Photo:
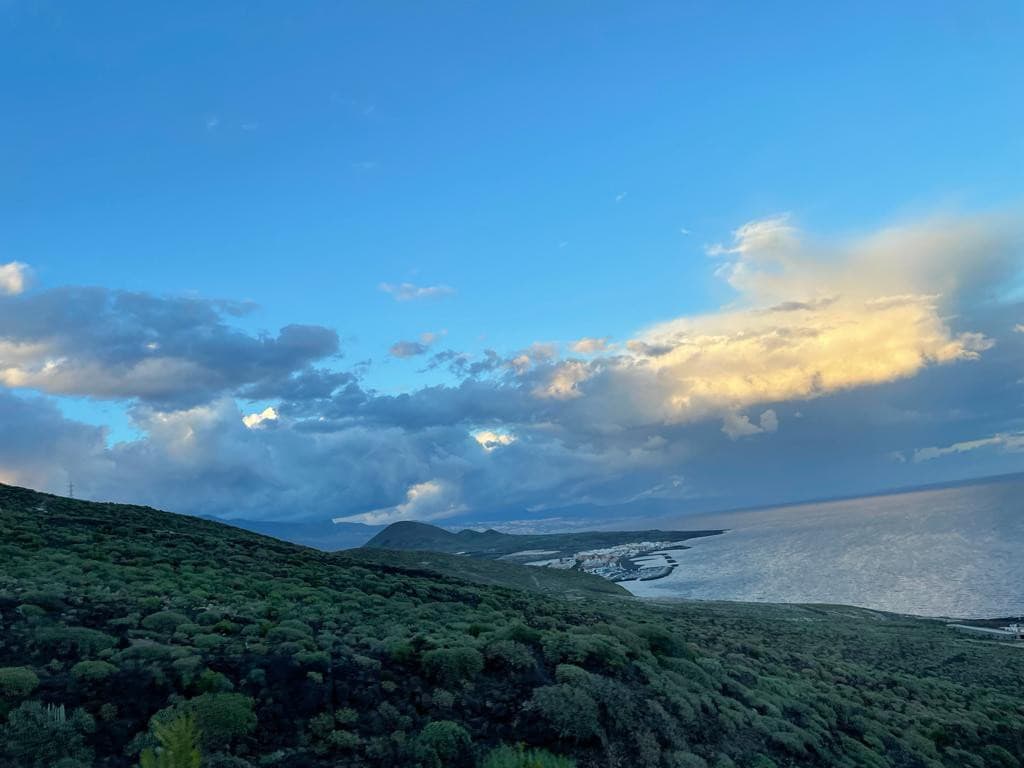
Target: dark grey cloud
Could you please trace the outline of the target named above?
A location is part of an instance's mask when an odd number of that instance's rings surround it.
[[[64,493],[69,480],[77,483],[79,479],[88,477],[103,478],[111,477],[115,469],[107,454],[105,429],[65,418],[52,400],[39,396],[22,397],[0,388],[0,482],[17,483]]]
[[[339,354],[339,339],[335,330],[313,325],[287,325],[275,335],[248,333],[232,326],[227,319],[249,313],[252,305],[190,298],[159,297],[146,294],[73,287],[0,298],[0,383],[54,394],[81,395],[103,399],[135,399],[171,408],[203,402],[224,393],[246,388],[265,397],[293,394],[294,387],[310,386],[319,375],[321,387],[328,385],[323,375],[310,370],[314,363]]]
[[[929,369],[916,378],[794,402],[767,403],[745,413],[753,422],[769,407],[778,415],[775,432],[730,440],[715,418],[682,424],[652,423],[623,428],[609,415],[594,414],[589,403],[606,402],[599,376],[585,395],[568,401],[532,397],[533,377],[466,379],[456,385],[429,387],[401,396],[382,395],[349,380],[326,397],[281,402],[273,428],[246,429],[236,402],[227,398],[171,412],[138,405],[131,414],[142,438],[107,447],[103,430],[65,419],[49,398],[22,398],[7,393],[0,400],[0,464],[7,478],[60,492],[71,474],[82,496],[147,503],[180,511],[261,519],[336,518],[400,506],[412,485],[436,482],[449,490],[466,520],[498,514],[515,517],[559,515],[559,508],[583,504],[615,506],[618,515],[652,509],[686,512],[843,494],[1023,468],[1024,456],[995,447],[921,463],[911,461],[914,449],[983,437],[1024,423],[1021,380],[1024,376],[1024,334],[1004,334],[981,360]],[[511,435],[508,444],[476,440],[473,431],[494,428]]]

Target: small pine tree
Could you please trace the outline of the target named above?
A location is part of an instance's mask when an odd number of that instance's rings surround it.
[[[194,715],[184,715],[173,720],[166,724],[154,724],[154,734],[159,744],[156,750],[146,749],[141,756],[141,768],[200,768],[201,758],[199,747],[200,735]]]

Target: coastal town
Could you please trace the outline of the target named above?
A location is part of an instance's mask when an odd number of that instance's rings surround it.
[[[663,578],[671,574],[678,564],[671,551],[687,548],[682,541],[641,541],[582,551],[567,555],[562,554],[555,550],[527,550],[506,555],[501,559],[512,560],[526,565],[567,570],[574,569],[597,575],[615,582],[632,581],[647,581]],[[554,557],[540,558],[544,555],[557,555]]]

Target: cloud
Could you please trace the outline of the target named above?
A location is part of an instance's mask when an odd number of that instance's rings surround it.
[[[247,305],[190,298],[172,298],[94,288],[62,288],[30,294],[0,297],[0,385],[62,395],[81,395],[99,399],[135,399],[163,405],[187,405],[210,400],[227,391],[258,390],[266,397],[293,390],[294,378],[314,376],[313,364],[339,354],[338,333],[322,326],[288,325],[276,335],[246,333],[230,325],[229,318],[249,312]]]
[[[113,470],[106,451],[106,429],[66,419],[54,402],[41,397],[19,397],[0,388],[0,421],[3,437],[0,441],[0,482],[65,492],[68,480],[80,485],[91,477],[106,477]]]
[[[743,225],[733,232],[733,243],[729,247],[720,243],[709,246],[706,250],[710,256],[738,255],[742,256],[757,253],[761,253],[767,255],[787,250],[795,244],[796,229],[789,223],[790,217],[788,213],[768,218],[749,222]]]
[[[607,337],[602,337],[598,338],[592,337],[585,337],[575,341],[571,345],[571,349],[578,354],[591,355],[603,351],[607,348]]]
[[[915,462],[931,461],[942,457],[970,452],[988,448],[995,448],[1008,452],[1024,452],[1024,431],[1014,433],[1000,433],[984,438],[958,442],[942,447],[932,446],[915,450],[913,456]]]
[[[6,295],[11,296],[23,293],[27,287],[31,275],[31,271],[27,264],[15,261],[4,264],[0,264],[0,295]]]
[[[453,516],[465,510],[464,506],[458,503],[456,489],[449,484],[439,480],[430,480],[410,486],[405,495],[405,501],[396,505],[358,514],[335,518],[333,522],[356,522],[372,525],[382,525],[404,520],[434,520]]]
[[[388,283],[379,283],[380,290],[391,295],[395,300],[404,302],[421,299],[435,298],[456,293],[454,289],[445,285],[421,286],[408,282],[398,284]]]
[[[275,408],[269,406],[260,412],[248,414],[242,417],[242,421],[245,426],[250,429],[254,429],[263,427],[270,423],[278,420],[279,416]]]
[[[331,370],[339,348],[337,332],[318,326],[287,326],[275,334],[243,332],[237,320],[250,306],[75,287],[0,297],[0,382],[56,396],[17,396],[0,387],[0,476],[60,492],[70,473],[83,496],[152,504],[180,511],[254,518],[435,519],[580,505],[659,504],[665,513],[862,491],[944,479],[969,456],[972,470],[1012,471],[1020,456],[1006,452],[1019,440],[1023,335],[1013,332],[1022,310],[998,292],[1017,275],[1020,233],[999,218],[935,219],[836,242],[817,242],[787,220],[743,226],[718,255],[717,273],[734,294],[721,310],[666,319],[636,333],[622,344],[587,344],[582,351],[545,343],[512,350],[440,350],[426,356],[426,368],[445,367],[451,379],[395,396],[375,391],[361,379],[361,369]],[[125,410],[137,437],[111,445],[106,431],[65,418],[60,409],[64,395],[112,399]],[[440,332],[409,344],[437,344]],[[929,461],[930,451],[940,451],[947,461]]]
[[[584,395],[592,412],[623,426],[659,423],[680,423],[733,413],[760,404],[811,399],[854,388],[878,385],[912,377],[931,366],[976,361],[995,341],[978,330],[954,330],[950,320],[967,321],[958,314],[978,289],[996,284],[1008,271],[1006,257],[1020,241],[1020,233],[995,220],[937,220],[883,232],[846,243],[823,245],[807,241],[785,217],[746,224],[736,231],[732,246],[718,250],[724,261],[718,273],[738,291],[735,303],[721,311],[671,320],[652,326],[625,344],[629,354],[596,359],[583,366],[577,361],[563,361],[546,374],[548,383],[535,390],[540,394]]]
[[[429,349],[428,345],[415,341],[407,341],[403,340],[394,343],[389,349],[389,354],[394,357],[401,358],[406,358],[425,354]]]
[[[514,443],[517,439],[515,435],[503,430],[496,431],[492,430],[476,430],[470,434],[485,451],[490,452],[497,448],[509,446]]]
[[[722,432],[728,436],[732,441],[744,437],[767,432],[775,432],[778,427],[778,419],[774,410],[769,409],[763,412],[759,419],[759,424],[752,423],[748,416],[735,412],[726,413],[723,419]]]
[[[425,332],[421,334],[419,341],[403,340],[394,343],[389,349],[389,354],[394,357],[401,358],[405,358],[423,355],[429,351],[430,347],[444,335],[446,331],[439,332]]]

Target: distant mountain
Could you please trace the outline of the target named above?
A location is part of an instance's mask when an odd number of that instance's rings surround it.
[[[611,547],[622,544],[644,541],[664,541],[679,542],[694,538],[721,534],[721,530],[670,531],[658,530],[624,531],[596,531],[544,534],[508,534],[493,530],[480,531],[464,530],[454,533],[432,525],[409,521],[391,524],[363,546],[372,549],[413,550],[459,554],[494,559],[526,553],[534,559],[567,555],[586,550]]]

